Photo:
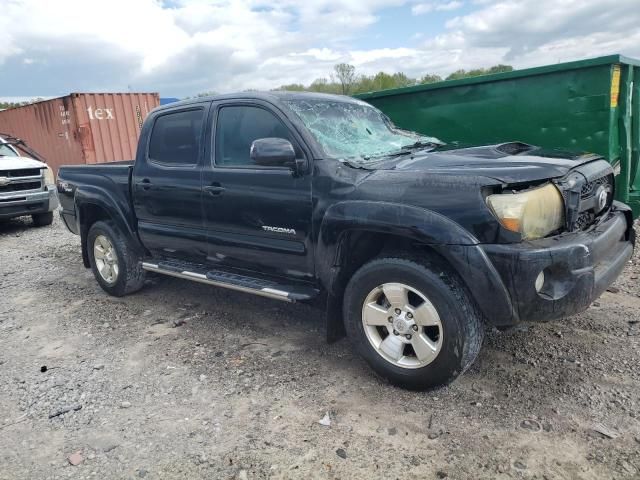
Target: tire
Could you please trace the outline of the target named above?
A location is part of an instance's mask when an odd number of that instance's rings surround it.
[[[102,288],[110,295],[119,297],[136,291],[142,288],[145,278],[145,272],[142,268],[141,258],[129,244],[124,236],[111,221],[98,221],[90,227],[87,237],[87,248],[90,265],[96,279]]]
[[[435,262],[422,262],[401,258],[380,258],[367,263],[356,272],[348,283],[345,293],[343,311],[347,335],[357,351],[378,374],[397,386],[414,390],[425,390],[448,384],[469,368],[479,353],[484,336],[482,316],[455,274]],[[400,310],[400,315],[394,306],[405,304]]]
[[[33,222],[34,226],[39,227],[47,226],[52,224],[53,220],[53,212],[49,212],[45,213],[31,215]]]

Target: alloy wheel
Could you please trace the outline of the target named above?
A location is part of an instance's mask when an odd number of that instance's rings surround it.
[[[97,270],[103,280],[109,284],[114,284],[117,280],[119,273],[119,269],[118,258],[114,247],[109,238],[104,235],[98,235],[94,241],[94,257]]]
[[[421,368],[433,362],[440,351],[443,340],[443,329],[439,314],[429,299],[422,293],[413,287],[399,283],[386,283],[374,288],[367,296],[362,307],[362,322],[367,339],[379,355],[389,362],[401,368]]]

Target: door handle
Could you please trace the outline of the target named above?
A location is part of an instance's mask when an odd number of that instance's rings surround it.
[[[224,186],[223,188],[219,183],[215,183],[211,185],[204,187],[204,190],[208,192],[210,195],[215,196],[222,194],[225,190]]]
[[[139,183],[142,185],[142,189],[145,190],[149,190],[151,186],[151,182],[150,180],[145,178]]]

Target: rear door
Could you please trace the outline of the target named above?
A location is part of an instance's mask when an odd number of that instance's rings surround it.
[[[144,245],[156,255],[202,262],[206,257],[206,232],[203,220],[201,178],[205,133],[204,125],[208,112],[209,104],[200,104],[163,111],[154,118],[151,132],[140,141],[148,140],[143,159],[139,153],[134,169],[133,188],[134,207],[138,221],[139,234]]]
[[[214,136],[211,155],[203,170],[203,205],[209,245],[208,258],[210,263],[308,280],[312,280],[313,268],[311,238],[311,167],[302,175],[295,176],[290,168],[258,166],[250,158],[250,148],[253,141],[259,138],[273,137],[284,138],[292,142],[299,158],[310,158],[301,139],[283,114],[267,102],[256,101],[224,101],[212,107]]]

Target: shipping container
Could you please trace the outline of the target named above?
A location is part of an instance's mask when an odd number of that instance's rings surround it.
[[[544,147],[593,152],[602,155],[616,168],[616,197],[633,207],[635,217],[640,216],[640,174],[637,169],[640,162],[640,61],[619,55],[518,70],[510,72],[362,94],[357,96],[380,109],[400,127],[437,137],[449,143],[464,145],[492,144],[507,141],[520,141]]]
[[[0,112],[0,132],[21,138],[33,149],[43,156],[56,174],[59,167],[66,164],[90,164],[134,159],[136,153],[137,143],[144,120],[150,111],[159,105],[159,95],[155,93],[73,93],[66,96],[6,110]]]

